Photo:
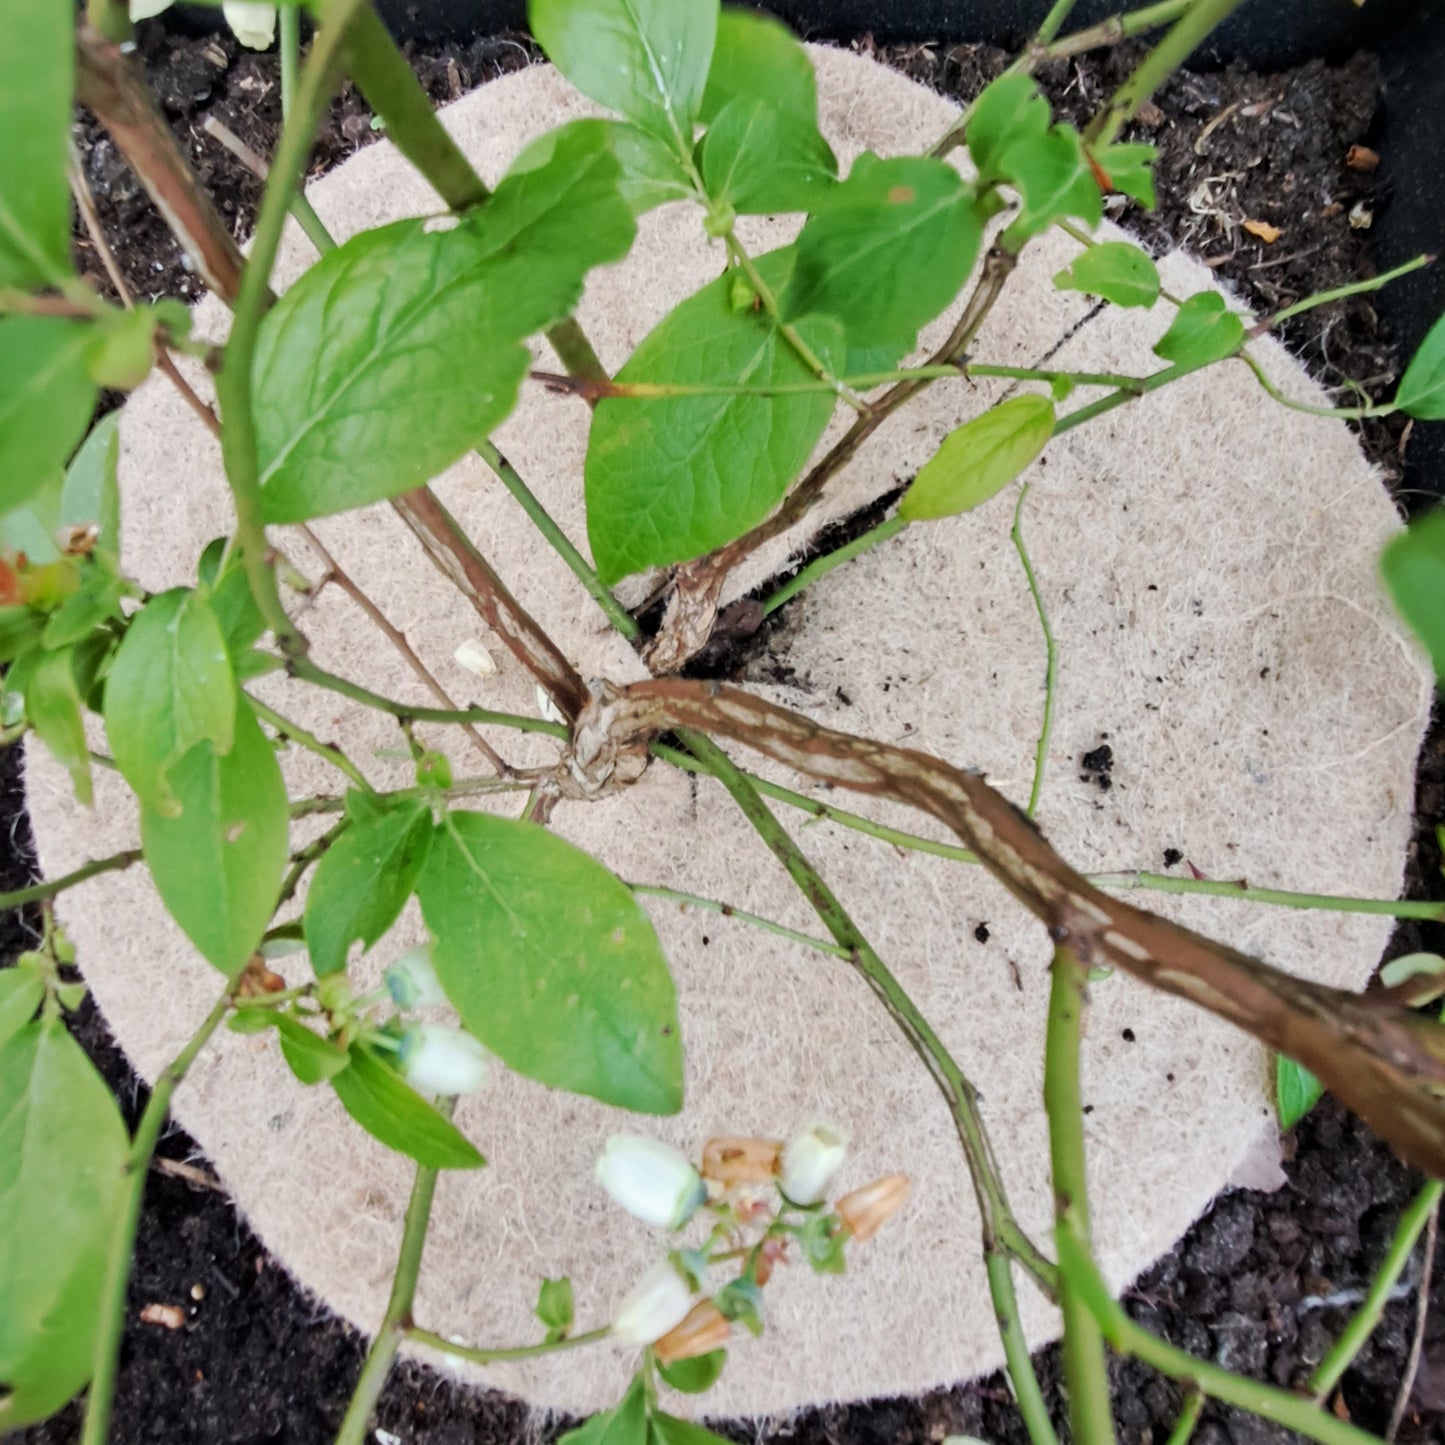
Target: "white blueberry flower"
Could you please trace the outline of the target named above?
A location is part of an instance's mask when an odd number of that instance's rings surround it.
[[[688,1282],[671,1259],[663,1259],[650,1268],[624,1298],[613,1315],[611,1332],[625,1345],[642,1346],[650,1344],[672,1331],[687,1315],[692,1307],[692,1292]]]
[[[491,1056],[475,1038],[460,1030],[437,1024],[417,1024],[407,1029],[402,1038],[399,1062],[402,1075],[419,1092],[430,1095],[451,1096],[474,1092],[486,1085],[490,1070]]]
[[[833,1125],[815,1120],[788,1142],[783,1151],[779,1184],[786,1197],[797,1204],[810,1205],[820,1202],[826,1195],[828,1187],[844,1161],[848,1142],[847,1135]]]
[[[455,649],[454,659],[460,666],[480,677],[495,675],[498,670],[497,665],[491,654],[482,643],[473,639],[466,639]],[[445,218],[455,221],[455,217]]]
[[[596,1175],[615,1202],[637,1218],[657,1228],[680,1229],[706,1198],[706,1188],[697,1170],[680,1151],[659,1141],[636,1135],[612,1135],[598,1161]]]
[[[383,977],[387,989],[398,1008],[409,1009],[440,1006],[448,1002],[447,996],[440,982],[432,960],[430,946],[423,944],[408,950],[399,956],[385,971]]]
[[[130,0],[129,7],[129,17],[132,23],[155,17],[169,8],[173,0]]]
[[[262,50],[269,48],[274,41],[276,28],[276,9],[273,4],[257,3],[253,0],[223,0],[222,8],[226,21],[241,44],[251,49]]]

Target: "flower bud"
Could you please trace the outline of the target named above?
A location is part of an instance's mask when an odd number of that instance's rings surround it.
[[[836,1213],[854,1240],[861,1242],[871,1239],[888,1219],[904,1204],[910,1194],[910,1185],[906,1174],[892,1174],[878,1179],[847,1194],[836,1204]]]
[[[490,1069],[490,1056],[484,1047],[469,1034],[440,1024],[415,1024],[403,1033],[399,1059],[401,1073],[415,1089],[424,1094],[450,1096],[477,1091],[486,1084]]]
[[[846,1133],[825,1122],[815,1121],[790,1141],[783,1150],[780,1187],[788,1199],[800,1205],[815,1205],[825,1197],[828,1187],[844,1160],[848,1143]]]
[[[482,643],[473,639],[466,639],[455,649],[454,659],[460,666],[480,677],[495,675],[498,670],[495,660]]]
[[[655,1341],[654,1347],[658,1361],[665,1365],[707,1354],[726,1345],[731,1333],[731,1324],[710,1298],[695,1304],[679,1324]]]
[[[274,41],[276,28],[276,10],[273,4],[259,3],[255,0],[223,0],[222,9],[227,23],[241,44],[251,49],[262,50],[269,48]]]
[[[403,953],[385,971],[383,977],[388,991],[399,1008],[410,1009],[443,1005],[449,1002],[433,965],[430,945],[419,945]]]
[[[780,1168],[783,1148],[781,1141],[752,1138],[720,1137],[709,1140],[703,1150],[701,1172],[704,1178],[731,1187],[735,1185],[768,1183],[775,1178]]]
[[[680,1324],[692,1307],[692,1293],[687,1281],[671,1259],[664,1259],[650,1268],[624,1298],[612,1318],[612,1333],[624,1344],[636,1346],[651,1344]]]
[[[706,1198],[706,1189],[694,1166],[680,1151],[659,1141],[636,1135],[612,1135],[597,1163],[597,1177],[614,1200],[632,1215],[651,1225],[675,1230],[682,1227]]]

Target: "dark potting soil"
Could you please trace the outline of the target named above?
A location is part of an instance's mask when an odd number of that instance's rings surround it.
[[[210,1178],[196,1143],[175,1129],[162,1139],[159,1158],[189,1167],[189,1177],[155,1171],[141,1222],[112,1439],[127,1445],[143,1442],[324,1442],[335,1434],[364,1354],[365,1340],[294,1286]],[[1160,209],[1148,216],[1133,208],[1122,218],[1150,245],[1188,244],[1262,312],[1371,273],[1369,230],[1358,224],[1389,205],[1372,172],[1346,163],[1350,146],[1369,146],[1379,89],[1374,64],[1364,57],[1336,70],[1314,64],[1274,77],[1236,70],[1174,78],[1144,115],[1140,134],[1160,147]],[[1327,1099],[1295,1132],[1283,1190],[1227,1194],[1126,1296],[1132,1314],[1190,1352],[1283,1386],[1296,1386],[1322,1356],[1359,1300],[1417,1181],[1366,1128]],[[179,38],[150,23],[141,28],[141,57],[192,160],[241,238],[253,217],[260,186],[200,127],[218,119],[263,156],[273,150],[280,116],[275,57],[241,52],[228,35]],[[807,1411],[768,1436],[809,1445],[910,1445],[960,1433],[1011,1444],[1025,1438],[1002,1376],[922,1396]],[[109,139],[82,116],[81,147],[85,169],[126,279],[139,296],[195,298],[201,289]],[[416,1366],[401,1366],[386,1388],[376,1423],[403,1441],[439,1445],[543,1438],[521,1405],[497,1395],[463,1390]],[[1327,384],[1355,379],[1373,397],[1386,390],[1399,365],[1367,296],[1306,313],[1283,328],[1286,340]],[[1378,1432],[1388,1421],[1414,1334],[1420,1253],[1332,1403],[1336,1412]],[[503,36],[416,52],[413,64],[438,102],[536,58],[525,37]],[[1443,896],[1435,826],[1445,819],[1445,722],[1438,711],[1418,772],[1417,835],[1408,861],[1408,896]],[[989,47],[938,44],[878,50],[865,38],[857,47],[944,91],[969,97],[1007,60]],[[1445,1438],[1445,1260],[1434,1276],[1421,1365],[1399,1438],[1407,1442]],[[1121,1439],[1155,1445],[1168,1435],[1182,1398],[1178,1387],[1129,1362],[1113,1366]],[[16,748],[0,755],[0,888],[20,887],[34,875]],[[1059,109],[1080,119],[1122,78],[1130,57],[1121,52],[1058,66],[1042,77]],[[133,1121],[146,1094],[89,1004],[75,1017],[75,1029]],[[348,89],[324,125],[312,165],[320,172],[372,138],[369,110]],[[1289,1435],[1236,1411],[1210,1407],[1197,1434],[1204,1445],[1273,1445]],[[1368,423],[1361,440],[1374,461],[1395,473],[1407,434],[1390,419]],[[17,1437],[33,1445],[66,1445],[79,1437],[79,1409],[74,1406]],[[10,957],[34,939],[34,916],[0,913],[0,956]],[[1445,948],[1445,927],[1402,924],[1391,953]],[[186,1323],[176,1331],[138,1321],[150,1302],[181,1305]],[[717,671],[766,660],[767,628],[742,651],[712,660]],[[1040,1375],[1059,1416],[1057,1349],[1039,1354]],[[76,241],[85,270],[108,289],[88,239]],[[1244,230],[1246,220],[1280,227],[1273,243]],[[721,1427],[739,1441],[759,1438],[753,1427]]]

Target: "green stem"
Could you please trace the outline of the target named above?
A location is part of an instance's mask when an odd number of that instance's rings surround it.
[[[840,958],[851,959],[851,953],[847,948],[801,932],[771,920],[738,908],[731,904],[662,886],[640,884],[628,882],[626,886],[636,895],[658,898],[685,906],[694,906],[729,918],[733,918],[802,945]]]
[[[1188,1391],[1175,1425],[1165,1445],[1188,1445],[1202,1416],[1207,1398],[1204,1393],[1196,1388],[1192,1388]]]
[[[104,1281],[97,1316],[91,1383],[87,1394],[81,1445],[106,1445],[126,1312],[127,1292],[137,1226],[152,1156],[174,1092],[229,1010],[244,971],[239,969],[191,1039],[157,1078],[135,1131],[126,1164],[126,1184],[106,1259]]]
[[[1354,420],[1391,414],[1397,409],[1393,402],[1341,408],[1322,406],[1297,401],[1287,397],[1268,376],[1259,362],[1243,347],[1236,355],[1251,369],[1259,384],[1273,400],[1289,409],[1310,415]]]
[[[291,900],[308,868],[322,856],[350,825],[350,818],[343,816],[324,832],[293,855],[291,867],[283,880],[276,904],[278,910]]]
[[[1016,1309],[1016,1299],[1012,1277],[1013,1261],[1002,1251],[995,1250],[984,1253],[990,1293],[1005,1354],[1006,1369],[1014,1390],[1017,1405],[1033,1445],[1057,1445],[1057,1437],[1050,1414],[1031,1361]]]
[[[262,511],[258,440],[253,405],[253,366],[261,319],[270,298],[269,280],[293,194],[297,192],[312,137],[330,94],[343,37],[358,12],[369,15],[362,0],[325,0],[320,17],[321,25],[300,78],[291,120],[285,124],[262,200],[251,251],[233,307],[233,323],[216,387],[223,417],[222,454],[237,513],[236,537],[253,595],[284,656],[295,657],[305,652],[305,641],[285,611],[271,564]]]
[[[280,95],[283,123],[290,120],[298,80],[300,35],[300,7],[287,4],[280,7],[278,17],[279,25]]]
[[[919,1010],[887,968],[809,860],[763,802],[759,792],[719,746],[703,735],[690,731],[679,734],[701,764],[722,784],[808,901],[855,969],[882,1003],[934,1079],[952,1115],[977,1194],[986,1249],[1008,1253],[1029,1271],[1047,1294],[1053,1287],[1054,1267],[1024,1233],[1011,1212],[978,1108],[978,1094]]]
[[[1307,1388],[1317,1404],[1322,1403],[1338,1383],[1379,1323],[1391,1293],[1404,1271],[1433,1210],[1439,1205],[1445,1185],[1438,1181],[1430,1181],[1420,1190],[1402,1215],[1388,1249],[1358,1310],[1334,1345],[1309,1378]]]
[[[1176,20],[1190,7],[1194,0],[1161,0],[1158,3],[1116,15],[1096,24],[1072,33],[1046,46],[1043,58],[1049,60],[1066,58],[1098,48],[1119,43]]]
[[[123,851],[85,864],[66,875],[0,894],[0,912],[46,900],[93,877],[109,872],[125,870],[143,858],[143,852],[137,849]]]
[[[1180,379],[1201,368],[1200,366],[1179,364],[1167,367],[1136,380],[1133,386],[1121,389],[1076,409],[1057,421],[1052,435],[1058,436],[1088,421],[1092,420],[1144,395]]]
[[[1445,920],[1445,901],[1387,900],[1261,888],[1224,880],[1178,878],[1146,871],[1085,874],[1093,885],[1116,891],[1139,889],[1171,894],[1194,894],[1223,897],[1304,910],[1353,913],[1432,921]],[[894,846],[971,865],[981,862],[975,854],[962,846],[906,832],[745,772],[748,782],[760,793],[809,814],[814,820],[833,822]],[[709,770],[685,753],[656,742],[649,750],[671,765],[694,774],[709,775]]]
[[[1044,1098],[1048,1119],[1057,1240],[1061,1253],[1072,1246],[1088,1257],[1091,1234],[1087,1194],[1080,1064],[1080,1047],[1085,1006],[1086,972],[1070,948],[1060,945],[1053,958],[1045,1059]],[[1115,1437],[1102,1330],[1067,1271],[1060,1276],[1060,1304],[1063,1317],[1063,1366],[1073,1440],[1082,1445],[1108,1445]]]
[[[590,565],[543,506],[516,470],[491,440],[487,438],[477,446],[476,450],[603,611],[614,628],[629,641],[638,638],[640,630],[632,616],[621,606]]]
[[[364,792],[375,792],[373,786],[360,770],[338,746],[325,743],[304,728],[278,713],[249,694],[243,694],[255,715],[271,726],[278,734],[321,757],[344,774],[353,783]]]
[[[1399,278],[1432,263],[1435,259],[1433,255],[1423,253],[1391,270],[1371,278],[1313,294],[1259,322],[1253,329],[1253,334],[1259,334],[1297,315],[1334,301],[1378,290]]]
[[[1024,570],[1046,644],[1045,697],[1040,731],[1036,748],[1033,779],[1026,811],[1031,818],[1036,811],[1045,773],[1048,747],[1051,735],[1057,676],[1057,649],[1047,612],[1021,529],[1024,504],[1031,486],[1025,482],[1021,487],[1014,515],[1011,537]]]
[[[1193,0],[1095,118],[1084,134],[1090,145],[1105,145],[1111,143],[1162,83],[1182,66],[1209,34],[1241,4],[1244,0]]]
[[[813,560],[763,602],[763,615],[768,616],[813,583],[833,570],[901,532],[907,524],[903,518],[895,515],[865,532],[848,544]]]
[[[1100,1324],[1108,1344],[1121,1353],[1133,1356],[1168,1377],[1203,1392],[1208,1398],[1245,1410],[1325,1445],[1381,1445],[1376,1437],[1316,1406],[1310,1399],[1232,1373],[1208,1361],[1164,1342],[1130,1318],[1112,1297],[1095,1264],[1072,1238],[1061,1242],[1060,1268]]]
[[[336,1445],[365,1445],[372,1415],[400,1346],[407,1336],[438,1174],[436,1169],[418,1165],[405,1217],[399,1255],[386,1312],[371,1347],[336,1439]],[[449,1106],[441,1106],[443,1112],[449,1114]]]
[[[486,1348],[460,1345],[437,1333],[411,1325],[403,1331],[408,1341],[430,1347],[456,1358],[483,1365],[509,1361],[524,1360],[566,1351],[605,1340],[611,1333],[610,1327],[601,1327],[581,1334],[573,1335],[554,1341],[521,1346]]]
[[[1033,37],[1032,46],[1046,48],[1052,43],[1075,6],[1076,0],[1055,0]]]
[[[472,724],[506,727],[525,732],[543,733],[563,740],[571,738],[567,726],[543,719],[480,708],[460,709],[455,710],[420,706],[395,701],[318,667],[307,658],[295,658],[287,665],[290,675],[396,717],[413,721],[463,725]]]

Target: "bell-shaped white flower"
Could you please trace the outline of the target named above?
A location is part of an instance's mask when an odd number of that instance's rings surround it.
[[[276,10],[274,4],[258,3],[254,0],[223,0],[222,8],[225,19],[239,42],[244,46],[258,50],[268,49],[274,41],[276,28]]]
[[[814,1121],[788,1142],[783,1151],[779,1186],[788,1199],[800,1205],[813,1205],[823,1200],[829,1186],[842,1164],[846,1155],[848,1139],[844,1132],[832,1125],[821,1121]]]
[[[612,1198],[632,1215],[657,1228],[680,1229],[706,1198],[706,1188],[697,1170],[682,1152],[657,1140],[635,1135],[612,1135],[597,1163],[597,1176]]]
[[[491,1055],[474,1037],[460,1030],[437,1024],[417,1024],[407,1029],[403,1035],[398,1059],[402,1076],[419,1092],[430,1095],[451,1096],[478,1091],[486,1084],[490,1073]]]
[[[146,19],[152,18],[169,8],[174,0],[130,0],[129,7],[129,18],[133,23]]]
[[[418,945],[399,956],[385,971],[383,976],[386,987],[397,1006],[402,1009],[434,1007],[446,1004],[448,1000],[433,964],[430,945]]]
[[[688,1282],[671,1259],[663,1259],[650,1268],[624,1298],[613,1315],[611,1332],[625,1345],[642,1346],[650,1344],[672,1331],[689,1314],[693,1301],[692,1292]]]

